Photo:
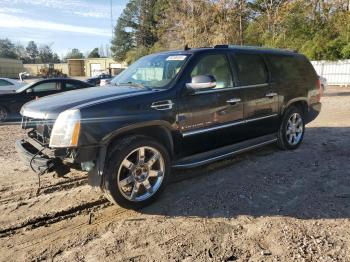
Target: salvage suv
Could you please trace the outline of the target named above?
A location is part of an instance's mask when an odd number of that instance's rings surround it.
[[[213,48],[188,49],[154,54],[141,58],[112,80],[110,86],[71,91],[47,97],[25,104],[21,110],[23,128],[28,130],[28,138],[16,142],[16,147],[21,158],[37,172],[61,171],[63,167],[75,167],[87,171],[89,184],[100,187],[110,201],[128,208],[139,208],[150,203],[157,198],[168,182],[172,168],[190,168],[203,165],[272,143],[277,143],[283,149],[293,150],[299,146],[303,139],[306,124],[314,119],[319,113],[321,109],[320,99],[322,94],[319,79],[312,66],[304,55],[285,50],[221,45]]]

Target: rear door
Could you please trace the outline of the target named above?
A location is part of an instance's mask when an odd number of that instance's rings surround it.
[[[279,118],[278,111],[278,90],[277,85],[271,83],[268,69],[263,56],[259,54],[244,52],[237,52],[232,54],[233,64],[235,65],[238,77],[239,87],[242,93],[244,112],[244,116],[246,123],[246,127],[247,135],[252,138],[267,134],[272,133],[277,131]]]
[[[234,81],[227,53],[223,52],[212,52],[198,55],[192,67],[189,67],[187,71],[186,82],[190,84],[192,77],[200,75],[211,75],[215,77],[216,81],[216,87],[208,89],[201,89],[197,90],[193,93],[186,92],[186,87],[184,87],[184,91],[178,102],[179,105],[177,118],[183,144],[183,155],[187,155],[206,151],[234,143],[242,139],[241,135],[244,123],[243,118],[243,104],[241,101],[241,91],[235,88]]]

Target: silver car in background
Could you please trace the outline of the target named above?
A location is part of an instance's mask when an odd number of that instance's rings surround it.
[[[319,78],[321,86],[323,92],[325,92],[328,87],[327,79],[325,77],[321,76],[319,76]]]

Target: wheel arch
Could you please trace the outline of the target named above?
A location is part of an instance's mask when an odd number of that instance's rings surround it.
[[[165,123],[162,121],[153,121],[151,122],[136,124],[121,128],[111,133],[111,134],[104,138],[104,143],[107,147],[107,152],[117,144],[119,140],[125,137],[130,136],[141,135],[150,137],[154,139],[163,144],[168,151],[171,157],[174,152],[174,144],[173,137],[171,133],[171,126],[167,122]]]
[[[302,113],[305,118],[308,112],[308,100],[306,98],[302,97],[300,98],[296,98],[289,101],[284,107],[281,114],[283,116],[287,109],[293,106],[297,107]]]

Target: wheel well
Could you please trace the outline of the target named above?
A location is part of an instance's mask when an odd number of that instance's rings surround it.
[[[173,155],[174,148],[173,144],[173,140],[170,132],[167,128],[160,126],[148,126],[150,127],[146,127],[138,128],[118,134],[117,136],[113,137],[108,146],[108,149],[112,148],[117,144],[119,140],[125,137],[130,136],[140,135],[150,137],[161,143],[168,151],[170,155]]]
[[[302,113],[304,118],[307,114],[308,110],[308,105],[306,101],[297,101],[292,103],[287,107],[290,108],[288,107],[294,106],[298,108]]]

